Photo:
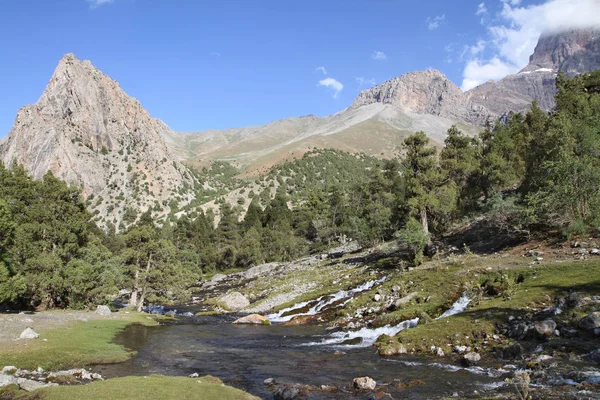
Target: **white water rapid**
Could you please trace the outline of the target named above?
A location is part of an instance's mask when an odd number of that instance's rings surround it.
[[[369,281],[355,288],[348,290],[341,290],[334,294],[322,296],[315,300],[298,303],[288,308],[281,310],[277,313],[265,316],[272,322],[286,322],[297,316],[314,315],[319,313],[325,309],[326,307],[339,301],[340,300],[346,299],[345,305],[355,294],[369,290],[375,285],[381,283],[385,280],[385,277],[375,280]],[[312,303],[316,303],[308,310],[304,312],[293,313],[294,310],[299,310],[307,306]]]
[[[318,342],[307,343],[306,346],[325,345],[341,345],[347,347],[367,347],[372,346],[380,335],[385,334],[390,336],[394,336],[399,332],[406,329],[416,327],[420,318],[415,318],[413,319],[407,320],[393,326],[388,325],[378,328],[365,328],[355,331],[341,331],[330,334],[328,338]],[[345,345],[344,342],[351,340],[361,338],[361,342],[356,344],[349,344]]]
[[[435,319],[439,319],[451,316],[462,312],[465,310],[472,299],[464,293],[452,306],[441,315]]]

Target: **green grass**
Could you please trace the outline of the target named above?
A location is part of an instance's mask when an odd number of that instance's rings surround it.
[[[17,400],[73,400],[86,399],[103,400],[126,399],[130,400],[177,399],[215,400],[219,399],[236,400],[253,400],[257,398],[238,389],[226,386],[218,379],[210,376],[198,378],[170,377],[153,375],[146,377],[128,377],[111,379],[106,381],[97,381],[86,385],[53,387],[40,389],[32,393],[24,393],[13,388],[0,390],[0,398],[5,398]]]
[[[26,369],[34,369],[39,366],[47,370],[55,370],[85,366],[91,364],[115,363],[124,361],[136,354],[119,344],[113,343],[115,336],[126,327],[131,324],[158,325],[157,316],[150,316],[133,312],[120,319],[111,319],[91,320],[87,322],[78,321],[58,328],[39,330],[40,338],[33,340],[21,341],[5,344],[0,348],[0,365],[12,365]]]
[[[496,322],[506,322],[510,315],[517,316],[525,314],[533,308],[541,308],[554,305],[557,298],[568,296],[571,291],[581,294],[582,297],[600,294],[600,262],[591,262],[568,262],[528,267],[519,267],[508,269],[481,272],[477,273],[479,282],[499,280],[501,274],[508,275],[514,282],[520,277],[524,281],[511,284],[510,296],[484,297],[462,313],[448,318],[433,321],[399,333],[397,337],[409,350],[428,351],[430,345],[441,346],[446,352],[451,350],[449,344],[478,345],[483,340],[480,335],[484,332],[489,335],[493,334]],[[582,315],[558,316],[554,319],[570,318],[574,321],[564,320],[563,323],[575,323]],[[454,282],[445,274],[436,274],[434,278],[453,283],[446,286],[453,286]],[[413,304],[401,312],[415,313],[421,306]],[[474,278],[467,273],[462,276]],[[427,306],[422,304],[423,310]]]

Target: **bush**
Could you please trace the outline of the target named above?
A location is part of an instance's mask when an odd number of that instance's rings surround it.
[[[407,222],[404,228],[397,232],[395,236],[399,239],[400,243],[406,245],[409,252],[413,259],[414,266],[416,266],[421,264],[423,257],[423,252],[430,238],[424,232],[420,223],[415,218],[410,218]]]

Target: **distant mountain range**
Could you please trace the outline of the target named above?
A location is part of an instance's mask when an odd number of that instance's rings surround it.
[[[557,73],[561,71],[569,75],[600,69],[600,30],[586,29],[542,35],[528,64],[524,69],[497,82],[488,82],[465,93],[438,71],[430,70],[408,73],[361,92],[348,108],[328,117],[307,116],[283,119],[260,126],[187,133],[175,132],[160,120],[152,118],[139,102],[126,94],[115,81],[103,74],[88,61],[79,61],[72,53],[63,57],[38,102],[20,109],[7,139],[0,145],[0,158],[8,167],[14,162],[22,163],[35,178],[40,178],[49,170],[62,179],[81,185],[84,194],[102,224],[127,225],[132,215],[151,208],[160,214],[168,213],[172,207],[185,205],[193,200],[200,183],[186,165],[203,165],[215,160],[226,160],[244,168],[248,176],[256,175],[283,160],[299,156],[313,148],[332,148],[381,156],[391,156],[404,138],[416,131],[424,130],[436,145],[442,146],[448,128],[455,123],[468,134],[476,134],[488,120],[493,120],[509,112],[526,110],[533,99],[538,100],[542,108],[549,110],[553,106],[554,84]]]

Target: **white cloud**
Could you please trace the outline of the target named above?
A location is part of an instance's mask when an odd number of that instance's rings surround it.
[[[509,73],[514,73],[527,65],[530,56],[533,52],[541,33],[550,32],[560,32],[565,30],[592,27],[600,27],[600,0],[548,0],[544,3],[530,6],[520,6],[520,0],[502,0],[502,9],[497,17],[500,24],[487,26],[489,39],[486,43],[486,49],[494,52],[487,60],[481,59],[481,51],[476,51],[478,44],[472,46],[471,57],[468,61],[463,72],[463,78],[462,89],[471,88],[491,79],[497,80]]]
[[[380,51],[374,51],[371,56],[372,59],[377,60],[385,60],[387,59],[387,55],[384,52]]]
[[[355,79],[359,87],[359,88],[366,87],[371,87],[375,85],[376,84],[376,80],[374,78],[356,77],[355,78]]]
[[[220,57],[222,56],[221,53],[217,52],[211,52],[211,56],[216,57]]]
[[[322,66],[315,68],[315,71],[319,71],[323,73],[325,75],[327,75],[328,74],[326,69],[324,69],[326,68]]]
[[[103,5],[112,3],[115,0],[85,0],[90,4],[90,8],[94,9]]]
[[[443,24],[446,22],[446,18],[445,14],[441,14],[443,15],[432,17],[428,17],[426,20],[427,25],[429,30],[433,30],[437,29]]]
[[[341,91],[343,90],[344,86],[342,83],[337,80],[333,78],[327,78],[320,81],[319,82],[317,86],[322,86],[331,89],[333,98],[338,98]]]
[[[483,2],[479,4],[476,12],[475,15],[484,15],[488,13],[488,9],[486,7],[484,2]]]
[[[478,59],[474,59],[468,62],[465,68],[463,75],[464,77],[461,88],[464,91],[470,90],[476,86],[489,80],[497,80],[502,78],[509,74],[517,72],[519,69],[504,62],[497,57],[493,57],[492,59],[485,61]]]

